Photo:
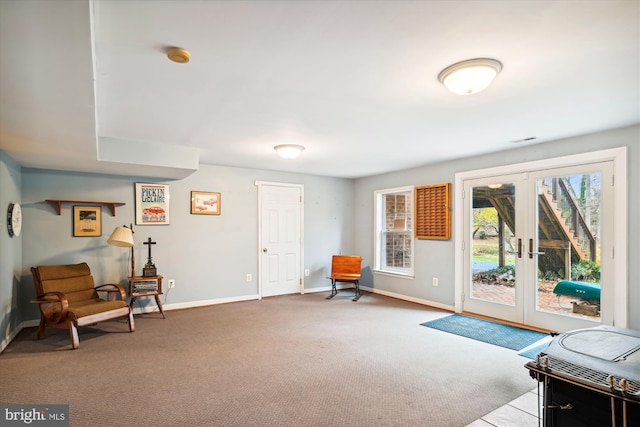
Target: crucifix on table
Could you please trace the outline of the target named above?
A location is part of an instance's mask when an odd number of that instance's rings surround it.
[[[157,274],[157,270],[155,265],[153,264],[151,254],[151,245],[155,245],[156,243],[149,237],[147,241],[142,243],[149,246],[148,247],[148,260],[144,268],[143,269],[143,277],[147,277],[156,276]]]

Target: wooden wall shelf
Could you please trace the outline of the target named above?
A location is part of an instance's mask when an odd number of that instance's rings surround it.
[[[65,203],[77,204],[96,205],[104,205],[111,206],[113,216],[116,216],[116,206],[121,206],[126,204],[123,202],[115,202],[93,201],[67,200],[57,200],[49,199],[44,201],[52,204],[56,210],[57,214],[61,215],[62,204]]]

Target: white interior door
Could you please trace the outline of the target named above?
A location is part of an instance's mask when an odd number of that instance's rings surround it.
[[[260,227],[260,297],[288,294],[301,292],[302,288],[301,262],[302,258],[302,212],[303,186],[273,183],[259,183]]]

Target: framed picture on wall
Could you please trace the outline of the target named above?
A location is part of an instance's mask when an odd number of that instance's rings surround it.
[[[73,237],[93,237],[102,235],[101,226],[101,207],[97,206],[73,206]]]
[[[219,215],[221,206],[220,193],[218,192],[209,192],[191,191],[191,214],[208,215]]]
[[[161,184],[135,183],[135,199],[136,221],[136,225],[166,225],[170,224],[170,196],[169,185]]]

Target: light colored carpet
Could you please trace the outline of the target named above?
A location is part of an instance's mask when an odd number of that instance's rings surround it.
[[[80,329],[80,350],[71,351],[67,332],[48,329],[45,340],[35,340],[36,329],[23,330],[0,357],[0,401],[4,403],[69,403],[71,426],[463,426],[536,387],[517,352],[419,325],[450,313],[366,292],[357,303],[347,291],[328,301],[325,293],[286,296],[186,310],[166,312],[167,320],[156,314],[136,316],[136,333],[128,333],[126,323],[115,321]]]

